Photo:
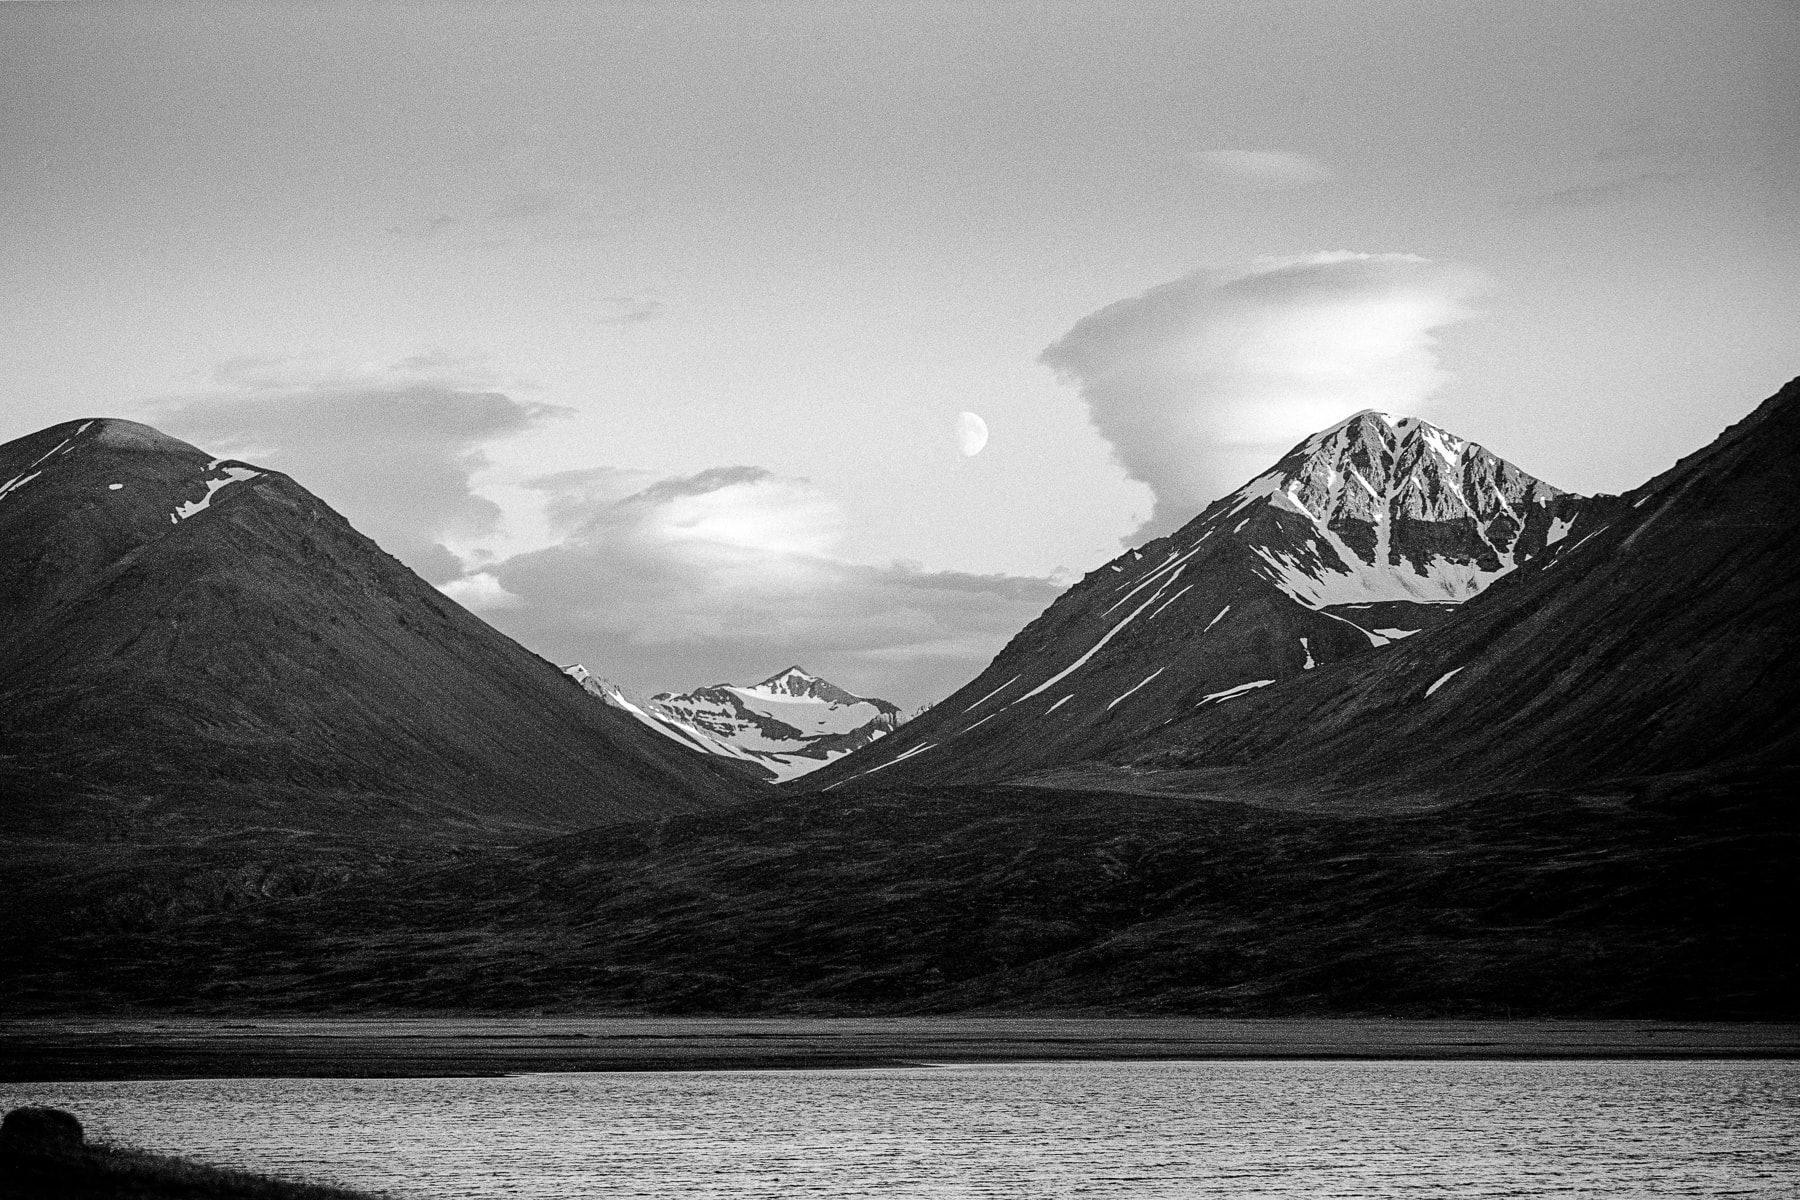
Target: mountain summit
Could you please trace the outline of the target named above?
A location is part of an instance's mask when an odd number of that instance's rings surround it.
[[[1568,533],[1576,498],[1537,479],[1481,447],[1421,420],[1365,410],[1304,440],[1264,474],[1234,493],[1218,522],[1242,514],[1249,529],[1245,539],[1263,561],[1262,576],[1310,608],[1386,601],[1461,602]]]
[[[1477,445],[1424,421],[1365,410],[1303,440],[1264,473],[1217,501],[1177,532],[1130,551],[1082,579],[1021,632],[977,679],[890,738],[814,776],[807,785],[827,787],[879,771],[883,782],[993,779],[1101,754],[1206,704],[1222,704],[1279,680],[1386,646],[1441,621],[1454,608],[1565,537],[1587,500],[1550,486]]]

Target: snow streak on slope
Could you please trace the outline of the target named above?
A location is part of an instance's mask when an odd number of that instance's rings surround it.
[[[1134,618],[1160,598],[1163,588],[1160,589],[1115,625],[1086,652],[1064,669],[1013,702],[1018,703],[1042,692],[1086,664],[1118,634],[1128,626]],[[1171,576],[1163,585],[1164,589],[1181,573],[1178,569],[1175,576]]]

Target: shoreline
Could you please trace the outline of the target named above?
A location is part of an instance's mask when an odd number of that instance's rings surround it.
[[[862,1069],[1026,1062],[1247,1060],[1800,1059],[1800,1024],[1631,1020],[1506,1020],[1326,1018],[1057,1017],[731,1018],[705,1017],[406,1017],[239,1017],[21,1018],[0,1021],[0,1083],[275,1077],[362,1078],[489,1076],[559,1072]]]

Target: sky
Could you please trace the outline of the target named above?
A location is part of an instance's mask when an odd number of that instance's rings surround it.
[[[534,651],[646,693],[760,679],[796,661],[852,690],[915,707],[963,684],[1070,582],[1248,480],[1307,433],[1369,406],[1434,420],[1566,490],[1624,491],[1712,439],[1800,369],[1800,9],[1792,0],[1146,2],[892,3],[0,3],[0,442],[76,416],[140,419],[210,450],[287,471],[415,570]],[[958,436],[967,412],[990,430],[977,454]]]

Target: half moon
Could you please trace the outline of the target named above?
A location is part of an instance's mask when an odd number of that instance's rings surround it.
[[[958,414],[957,422],[957,440],[960,453],[966,457],[972,457],[980,453],[987,443],[989,435],[987,424],[980,415],[965,411]]]

